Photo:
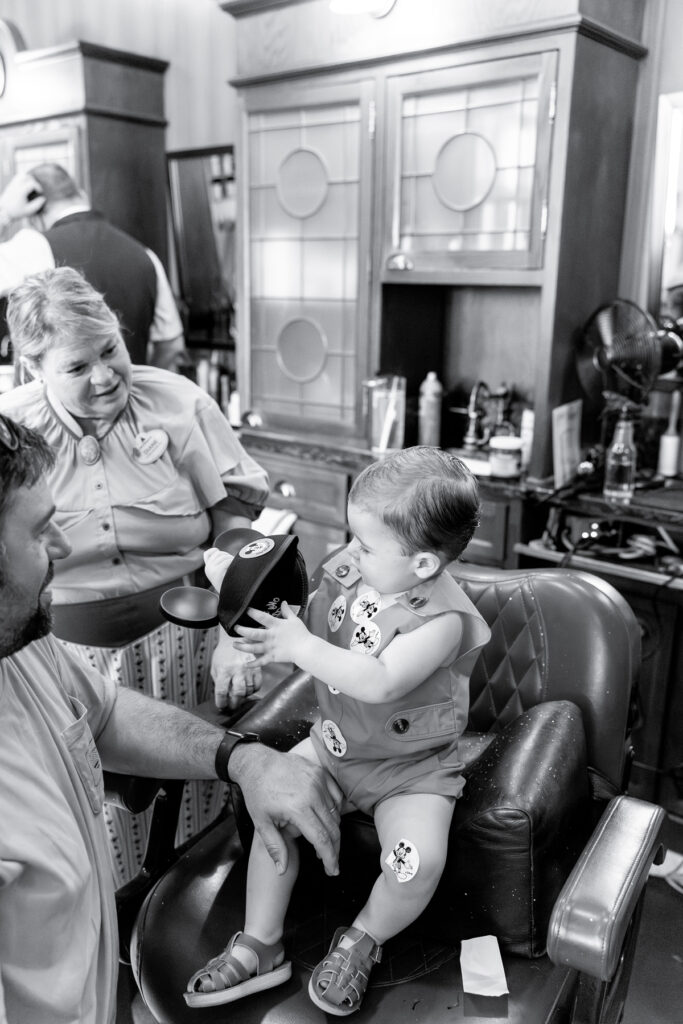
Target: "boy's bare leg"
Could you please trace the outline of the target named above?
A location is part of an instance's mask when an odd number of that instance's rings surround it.
[[[426,907],[438,884],[446,861],[448,836],[456,798],[434,794],[411,794],[399,795],[382,801],[375,810],[375,822],[381,845],[381,874],[374,885],[367,902],[352,924],[368,934],[380,945],[412,923]]]

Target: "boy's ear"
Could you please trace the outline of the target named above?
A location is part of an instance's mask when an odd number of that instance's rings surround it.
[[[414,571],[419,578],[425,580],[433,576],[440,570],[441,563],[437,553],[424,551],[426,552],[418,552],[414,557]]]

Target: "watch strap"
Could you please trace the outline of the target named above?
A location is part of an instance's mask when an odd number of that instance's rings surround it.
[[[217,750],[215,758],[215,769],[217,777],[221,780],[228,783],[232,781],[229,774],[229,761],[234,748],[241,743],[251,743],[260,741],[258,734],[251,732],[241,732],[233,730],[226,730]]]

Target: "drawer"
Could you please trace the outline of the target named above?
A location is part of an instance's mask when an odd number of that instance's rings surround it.
[[[250,453],[268,473],[270,480],[270,495],[267,504],[273,507],[293,511],[298,515],[312,521],[336,526],[345,527],[346,517],[346,505],[350,479],[347,474],[317,464],[254,450]]]

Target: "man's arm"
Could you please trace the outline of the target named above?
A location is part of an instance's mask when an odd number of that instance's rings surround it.
[[[284,870],[287,863],[287,850],[280,833],[282,826],[293,825],[315,848],[329,874],[337,874],[339,839],[338,812],[342,793],[332,779],[317,767],[296,756],[282,754],[260,744],[237,744],[229,759],[229,776],[242,790],[247,808],[276,866]],[[223,730],[177,707],[120,686],[116,701],[105,726],[96,741],[104,769],[120,773],[160,778],[203,779],[216,778],[216,753],[225,734]]]
[[[156,277],[156,299],[153,322],[150,328],[150,343],[148,353],[149,364],[175,372],[181,363],[189,361],[189,355],[185,346],[184,331],[172,290],[162,263],[152,250],[145,249],[153,265]]]
[[[40,232],[30,228],[19,231],[7,241],[0,243],[0,296],[6,295],[28,276],[54,267],[54,259],[48,242]],[[30,200],[29,196],[39,191],[38,183],[26,173],[21,173],[12,178],[0,196],[0,236],[13,221],[30,216],[38,212],[44,203],[44,196],[38,195]]]

